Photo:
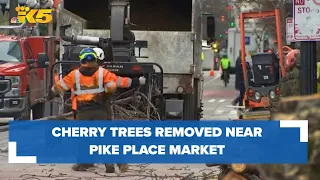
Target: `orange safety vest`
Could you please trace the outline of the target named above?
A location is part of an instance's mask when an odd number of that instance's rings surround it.
[[[54,87],[55,90],[64,92],[71,89],[72,93],[72,98],[71,96],[72,102],[73,110],[77,110],[77,101],[89,101],[93,99],[95,95],[103,92],[114,92],[117,87],[126,88],[131,86],[132,79],[125,77],[118,77],[113,73],[99,66],[99,69],[91,76],[83,76],[80,72],[78,68],[72,71],[66,76],[55,84]]]

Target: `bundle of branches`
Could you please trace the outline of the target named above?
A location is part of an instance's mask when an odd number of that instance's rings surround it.
[[[122,120],[159,120],[161,119],[156,107],[151,101],[151,98],[135,89],[130,90],[125,92],[119,95],[115,96],[109,96],[108,99],[108,103],[105,109],[112,114],[109,119]],[[63,100],[64,95],[60,95],[60,98],[54,99],[53,101],[62,105],[59,109],[59,115],[50,117],[50,119],[57,117],[61,118],[63,114],[63,110],[64,110],[66,105],[71,107],[71,99]],[[69,116],[73,113],[68,113]]]
[[[126,92],[119,95],[112,100],[111,104],[111,108],[113,115],[113,119],[126,120],[160,120],[160,116],[155,106],[151,101],[151,98],[144,94],[140,92],[133,89],[131,90]],[[131,95],[124,98],[121,98],[126,95],[127,95]]]

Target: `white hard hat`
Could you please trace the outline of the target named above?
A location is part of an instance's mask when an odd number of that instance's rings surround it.
[[[93,48],[93,49],[96,53],[99,60],[104,60],[105,56],[104,51],[100,48]]]

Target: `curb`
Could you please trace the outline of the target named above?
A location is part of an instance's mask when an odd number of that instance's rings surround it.
[[[3,125],[5,126],[0,126],[0,132],[3,132],[8,131],[9,127],[8,125]]]

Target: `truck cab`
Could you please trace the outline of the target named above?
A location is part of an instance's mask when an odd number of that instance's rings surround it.
[[[47,84],[50,76],[48,77],[49,69],[45,69],[44,61],[50,61],[52,65],[54,61],[54,45],[51,37],[20,37],[0,35],[0,118],[8,117],[13,118],[16,120],[30,120],[33,116],[33,119],[43,117],[44,107],[44,98],[46,95],[49,84]],[[53,56],[47,56],[51,54]]]

